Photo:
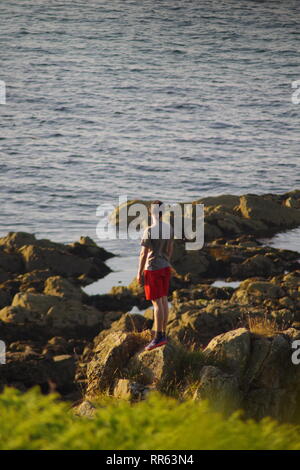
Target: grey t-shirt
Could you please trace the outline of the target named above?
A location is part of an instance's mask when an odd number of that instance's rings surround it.
[[[145,270],[156,270],[171,266],[168,258],[167,249],[169,239],[174,239],[174,232],[172,227],[168,224],[164,222],[160,221],[159,223],[148,227],[145,230],[141,241],[141,245],[147,247],[149,250],[145,266]]]

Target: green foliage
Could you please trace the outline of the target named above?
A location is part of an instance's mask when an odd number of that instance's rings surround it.
[[[58,401],[55,395],[42,396],[37,388],[23,394],[7,387],[0,396],[0,449],[79,449],[134,450],[145,449],[158,450],[231,449],[300,449],[300,431],[298,427],[290,425],[280,425],[268,418],[258,423],[251,421],[243,421],[237,412],[226,420],[221,415],[210,410],[207,403],[197,403],[190,401],[180,403],[173,399],[154,393],[145,401],[132,405],[126,402],[107,401],[104,406],[99,406],[93,419],[75,416],[69,404]]]

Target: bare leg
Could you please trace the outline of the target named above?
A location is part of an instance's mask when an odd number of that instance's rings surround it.
[[[152,300],[152,301],[154,309],[154,326],[153,328],[156,333],[158,332],[162,332],[163,331],[164,317],[164,309],[162,301],[162,298],[158,298],[160,299]]]
[[[164,314],[163,327],[162,331],[165,333],[166,331],[168,321],[169,311],[168,300],[167,296],[163,296],[165,297],[162,297],[162,302]]]

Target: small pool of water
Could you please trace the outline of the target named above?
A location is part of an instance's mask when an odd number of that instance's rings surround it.
[[[212,287],[221,287],[219,288],[226,287],[231,287],[235,289],[238,288],[241,282],[242,281],[235,281],[227,282],[223,280],[218,280],[211,284]]]
[[[279,249],[283,249],[295,251],[300,253],[300,226],[298,228],[279,233],[271,238],[265,238],[258,240],[265,245],[273,247]]]
[[[127,286],[133,280],[137,273],[138,267],[138,257],[126,257],[116,256],[106,261],[106,265],[110,267],[113,271],[105,277],[101,279],[90,285],[83,288],[84,292],[88,294],[88,295],[105,294],[109,292],[113,286]]]

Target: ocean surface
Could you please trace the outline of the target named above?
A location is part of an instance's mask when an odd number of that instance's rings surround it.
[[[280,192],[300,188],[299,137],[300,104],[292,103],[292,82],[300,79],[300,5],[300,1],[202,0],[77,1],[5,0],[0,3],[1,27],[0,35],[1,79],[6,85],[6,104],[0,104],[0,139],[0,235],[17,230],[32,232],[39,236],[70,243],[84,234],[96,239],[97,207],[107,203],[117,204],[120,194],[132,198],[159,198],[169,202],[188,201],[208,195]],[[132,260],[138,251],[138,244],[132,241],[96,240],[99,244],[123,256],[111,262],[123,272],[137,269]],[[287,233],[278,241],[291,247]]]

